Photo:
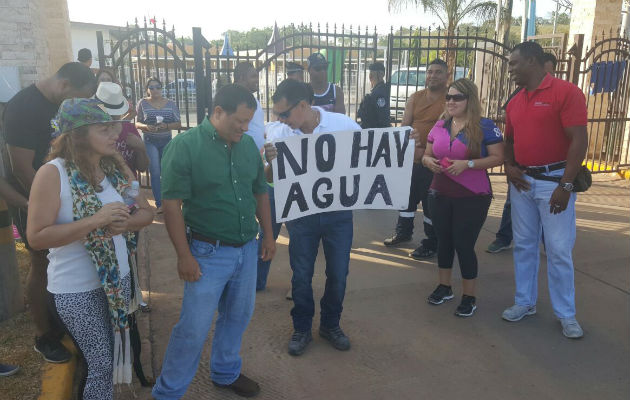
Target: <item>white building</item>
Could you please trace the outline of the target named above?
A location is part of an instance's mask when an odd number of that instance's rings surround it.
[[[125,28],[117,26],[88,23],[72,21],[70,23],[72,49],[72,53],[75,61],[76,61],[79,49],[87,48],[92,52],[93,60],[91,68],[96,69],[100,69],[100,63],[98,59],[98,52],[96,32],[101,31],[103,35],[104,49],[106,55],[111,53],[110,43],[113,36],[120,30],[125,30]]]

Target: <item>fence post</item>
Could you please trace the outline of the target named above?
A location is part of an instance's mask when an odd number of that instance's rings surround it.
[[[201,33],[201,28],[197,27],[193,27],[193,47],[194,69],[196,93],[197,124],[201,124],[205,118],[206,98],[206,85],[204,73],[203,41],[203,37]]]
[[[98,59],[99,63],[99,69],[102,69],[106,67],[106,64],[104,48],[103,36],[102,31],[98,31],[96,32],[97,42]]]
[[[584,41],[584,34],[576,34],[574,37],[574,44],[569,51],[569,55],[571,56],[570,65],[570,72],[569,79],[573,84],[578,85],[579,81],[580,69],[580,65],[582,57]]]

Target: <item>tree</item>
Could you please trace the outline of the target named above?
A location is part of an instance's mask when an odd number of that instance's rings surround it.
[[[489,19],[494,19],[496,14],[497,4],[495,1],[474,0],[388,0],[388,9],[390,12],[395,11],[400,11],[404,8],[411,6],[417,7],[422,6],[425,12],[427,11],[435,15],[439,20],[446,31],[447,39],[447,47],[454,48],[456,41],[455,37],[456,29],[465,18],[474,18],[481,21],[485,21]],[[447,52],[448,75],[452,77],[455,65],[455,52]]]

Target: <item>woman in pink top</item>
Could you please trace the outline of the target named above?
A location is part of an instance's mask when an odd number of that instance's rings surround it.
[[[455,253],[457,253],[463,280],[463,296],[455,314],[462,317],[472,316],[476,308],[475,288],[478,266],[474,246],[487,215],[492,195],[490,183],[486,170],[499,165],[504,161],[502,133],[491,120],[481,117],[481,106],[476,85],[468,79],[459,79],[450,85],[446,98],[446,111],[429,133],[426,150],[421,162],[434,173],[431,189],[432,211],[432,220],[438,239],[439,284],[428,299],[429,303],[439,305],[454,297],[451,285],[451,274]]]

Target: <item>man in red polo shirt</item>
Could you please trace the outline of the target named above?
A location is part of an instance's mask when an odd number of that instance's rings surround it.
[[[541,229],[545,232],[544,238],[547,252],[549,291],[554,312],[560,320],[565,337],[578,338],[583,336],[583,332],[575,317],[575,296],[572,254],[576,233],[575,206],[576,194],[572,192],[574,180],[584,159],[587,147],[587,113],[584,94],[573,84],[553,77],[543,69],[543,49],[535,42],[524,42],[514,48],[509,59],[509,73],[517,85],[524,87],[509,103],[506,110],[506,127],[505,132],[506,152],[505,170],[510,184],[514,241],[514,256],[516,289],[514,305],[503,312],[503,318],[508,321],[520,321],[524,316],[536,314],[537,284],[539,261],[538,248]]]

